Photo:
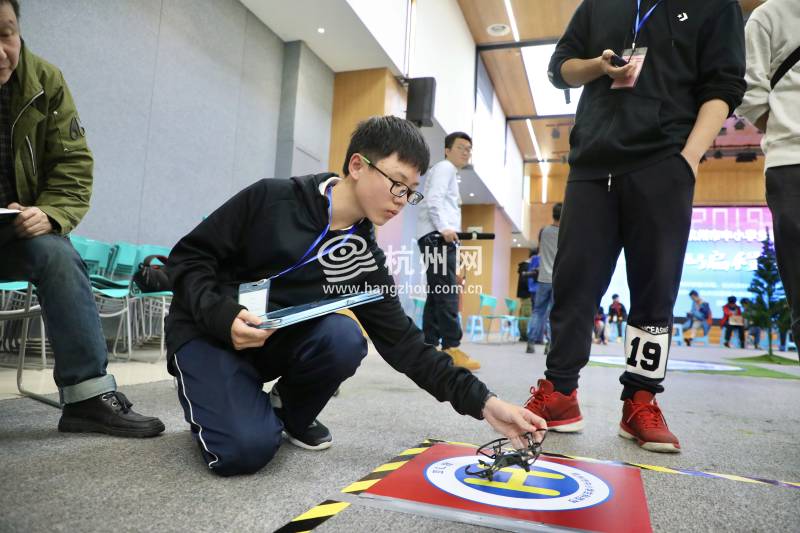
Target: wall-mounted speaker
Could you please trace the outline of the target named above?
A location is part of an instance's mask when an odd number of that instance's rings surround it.
[[[433,126],[433,120],[436,86],[436,81],[434,77],[409,78],[406,119],[420,126],[424,126],[428,127]]]

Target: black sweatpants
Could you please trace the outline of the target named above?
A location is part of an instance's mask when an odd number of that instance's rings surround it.
[[[367,353],[367,344],[357,324],[348,317],[336,313],[276,330],[263,347],[237,351],[218,342],[200,338],[188,342],[169,358],[168,371],[178,380],[178,397],[188,423],[208,467],[217,474],[224,476],[253,473],[269,463],[282,443],[281,432],[285,427],[291,434],[306,429],[322,410],[342,382],[353,375]],[[285,414],[282,421],[274,411],[268,395],[263,389],[264,383],[280,377],[280,394]]]
[[[594,316],[611,279],[620,252],[624,247],[627,266],[627,279],[631,294],[631,307],[625,334],[626,369],[619,381],[624,385],[623,398],[631,397],[637,389],[660,394],[667,364],[674,306],[680,281],[690,226],[695,178],[687,162],[678,153],[649,167],[607,180],[568,181],[560,225],[557,256],[554,265],[554,305],[550,315],[552,338],[545,375],[559,391],[566,393],[577,388],[580,369],[589,361]]]
[[[740,341],[740,348],[745,349],[745,331],[743,326],[736,326],[726,325],[725,328],[724,339],[726,347],[729,346],[732,335],[735,331]]]
[[[428,291],[423,312],[423,331],[426,343],[438,346],[441,338],[441,349],[445,349],[459,346],[462,335],[462,331],[458,316],[459,295],[456,277],[458,247],[452,243],[448,244],[438,233],[429,233],[418,240],[419,247],[427,266],[426,273]]]
[[[776,252],[779,270],[786,295],[792,314],[792,333],[796,343],[800,342],[800,165],[787,165],[766,169],[766,196],[768,205],[772,213]]]

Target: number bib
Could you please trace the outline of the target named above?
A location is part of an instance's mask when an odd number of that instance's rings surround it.
[[[637,374],[647,378],[664,379],[667,366],[668,354],[670,343],[670,337],[669,332],[655,334],[628,324],[626,328],[625,338],[626,370],[631,373]]]

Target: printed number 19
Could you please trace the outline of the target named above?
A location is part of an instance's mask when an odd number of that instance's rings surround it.
[[[641,363],[641,368],[647,371],[655,371],[659,366],[661,354],[661,348],[659,344],[647,341],[643,344],[642,351],[642,355],[644,359]],[[631,342],[632,351],[630,356],[627,360],[627,366],[636,367],[637,361],[637,354],[641,340],[639,337],[635,337]]]

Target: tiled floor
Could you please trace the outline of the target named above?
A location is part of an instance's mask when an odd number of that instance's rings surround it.
[[[107,369],[108,374],[114,374],[118,387],[171,379],[166,369],[166,365],[162,358],[155,363],[145,362],[158,359],[158,351],[150,349],[134,350],[134,357],[144,361],[126,361],[122,360],[110,362]],[[23,375],[23,386],[32,392],[43,394],[56,393],[57,389],[52,376],[52,368],[46,370],[26,369]],[[19,398],[16,382],[16,368],[0,368],[0,400]]]

